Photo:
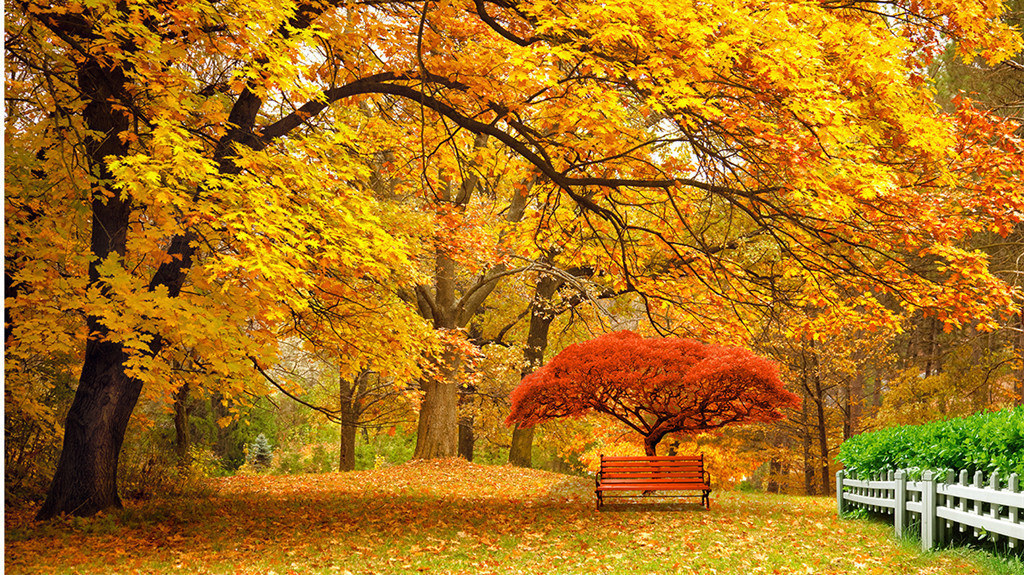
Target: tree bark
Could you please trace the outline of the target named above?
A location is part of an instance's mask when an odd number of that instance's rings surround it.
[[[782,467],[781,461],[776,458],[772,458],[769,462],[767,483],[766,488],[766,493],[779,494],[781,491],[780,486],[780,482]]]
[[[457,415],[458,385],[452,381],[446,380],[444,372],[436,377],[426,379],[421,383],[425,393],[420,408],[417,432],[417,442],[413,457],[417,459],[452,457],[458,453],[458,430]]]
[[[190,437],[187,409],[187,404],[189,397],[189,384],[186,380],[181,386],[175,394],[174,399],[175,449],[179,468],[184,469],[188,469],[191,465],[191,460],[189,455]]]
[[[339,471],[353,471],[355,468],[355,441],[357,433],[357,427],[353,425],[342,423],[340,427],[339,456]]]
[[[534,434],[534,427],[523,428],[516,424],[513,429],[509,457],[509,463],[515,466],[528,468],[532,467],[532,449]]]
[[[355,469],[355,440],[357,429],[356,423],[358,415],[355,411],[354,404],[356,381],[351,382],[339,375],[339,411],[340,421],[339,458],[339,471],[351,471]]]
[[[426,376],[421,383],[421,388],[424,393],[419,412],[417,443],[413,457],[417,459],[452,457],[458,453],[458,386],[455,381],[458,361],[458,351],[450,347],[439,358],[435,358],[435,372]],[[457,327],[455,261],[442,249],[435,249],[434,296],[429,306],[435,330],[451,330]],[[440,200],[451,201],[451,189],[443,191]]]
[[[446,349],[435,374],[420,383],[424,394],[419,415],[417,445],[413,457],[419,459],[456,456],[459,452],[460,430],[458,418],[459,387],[455,380],[462,357],[456,349]],[[463,294],[461,299],[456,299],[456,263],[443,249],[437,248],[435,254],[434,293],[432,300],[421,285],[417,292],[417,303],[422,315],[432,318],[435,330],[449,330],[465,327],[497,285],[497,279],[504,267],[500,265],[483,276],[477,284]],[[472,170],[453,191],[451,183],[437,191],[437,201],[459,211],[464,211],[480,184],[481,176]],[[480,149],[486,146],[489,136],[479,132],[474,139],[474,149]],[[472,434],[462,436],[468,439]]]
[[[458,454],[458,385],[455,380],[459,358],[457,349],[449,347],[441,356],[435,359],[435,373],[425,376],[420,385],[424,394],[420,409],[417,432],[417,443],[413,457],[417,459],[452,457]],[[433,306],[434,328],[440,330],[450,330],[455,328],[455,262],[439,249],[436,254],[435,275],[435,293]]]
[[[52,483],[37,519],[44,520],[63,513],[81,516],[89,516],[111,507],[119,508],[123,505],[118,495],[116,474],[119,456],[128,422],[142,389],[141,381],[126,377],[123,367],[127,357],[120,345],[90,339],[86,347],[86,358],[76,394],[68,413],[61,453]]]
[[[650,457],[657,456],[657,446],[667,433],[666,431],[658,430],[656,429],[653,433],[644,438],[645,455]]]
[[[549,275],[542,275],[538,279],[535,289],[535,294],[531,304],[530,324],[524,354],[524,367],[521,371],[521,378],[524,378],[538,369],[543,363],[548,341],[550,326],[555,316],[551,300],[564,281]],[[517,424],[513,430],[509,456],[509,463],[521,467],[532,467],[532,445],[534,434],[533,428],[522,428]]]
[[[844,439],[848,439],[860,432],[860,422],[863,415],[865,380],[865,368],[862,364],[857,370],[849,384],[847,399],[847,412],[846,425],[844,428]]]
[[[827,441],[827,422],[824,409],[824,401],[822,385],[820,377],[816,371],[814,375],[816,394],[815,402],[817,419],[817,435],[819,451],[821,483],[821,495],[826,495],[830,494],[830,472],[829,453]],[[817,367],[817,361],[815,363]]]
[[[803,399],[802,412],[802,438],[804,473],[804,486],[806,495],[815,495],[816,491],[814,482],[815,470],[811,453],[811,432],[809,418],[809,400],[806,394]],[[806,371],[804,375],[806,378]]]
[[[1016,353],[1020,362],[1018,371],[1017,380],[1015,385],[1016,401],[1016,406],[1024,406],[1024,304],[1022,304],[1018,311],[1019,332],[1016,341]]]
[[[474,418],[471,416],[465,416],[459,418],[458,429],[458,455],[468,461],[473,461],[475,438],[473,426],[474,424]]]

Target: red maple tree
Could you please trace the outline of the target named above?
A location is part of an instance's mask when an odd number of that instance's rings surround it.
[[[677,337],[645,338],[627,330],[607,334],[566,348],[542,368],[524,378],[511,394],[512,408],[506,423],[530,426],[551,419],[595,411],[615,417],[643,436],[647,455],[653,456],[659,442],[669,433],[711,430],[735,423],[774,421],[783,418],[782,408],[799,406],[799,397],[784,389],[774,363],[743,348],[713,345]]]

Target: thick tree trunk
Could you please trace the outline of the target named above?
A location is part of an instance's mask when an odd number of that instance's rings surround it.
[[[523,467],[532,467],[532,450],[534,431],[534,427],[523,428],[516,424],[513,430],[509,455],[509,463],[516,466]]]
[[[185,381],[174,395],[175,448],[178,466],[183,469],[188,469],[191,465],[191,460],[189,455],[190,437],[187,409],[187,404],[189,397],[189,384]]]
[[[119,345],[91,340],[87,344],[85,362],[77,391],[66,420],[62,451],[51,486],[37,519],[48,519],[63,513],[87,517],[109,507],[121,507],[121,501],[118,495],[116,474],[119,456],[127,426],[142,389],[142,382],[126,377],[123,366],[127,358]]]
[[[537,370],[543,363],[547,345],[550,326],[555,316],[551,300],[563,281],[552,276],[542,275],[538,280],[531,306],[530,324],[524,354],[524,367],[520,373],[523,378]],[[513,430],[508,462],[520,467],[532,467],[532,445],[534,434],[533,428],[522,428],[516,424]]]
[[[417,434],[417,443],[413,457],[417,459],[452,457],[458,454],[458,385],[455,380],[459,358],[457,350],[450,348],[445,350],[440,358],[435,358],[435,373],[425,377],[421,384],[424,395],[420,407]],[[438,330],[450,330],[456,328],[455,309],[455,261],[439,248],[435,255],[434,298],[432,308],[434,328]]]
[[[459,453],[460,429],[458,418],[459,385],[456,380],[462,358],[456,349],[447,349],[435,375],[420,384],[424,394],[419,415],[417,442],[414,458],[428,458],[451,457]],[[445,250],[439,247],[435,252],[434,294],[432,300],[423,288],[417,289],[417,303],[424,317],[431,317],[435,330],[450,330],[465,327],[495,288],[504,266],[500,265],[491,270],[457,300],[456,295],[456,263]],[[437,190],[439,203],[463,212],[480,185],[480,174],[472,169],[454,191],[451,183]],[[489,136],[478,133],[474,140],[474,150],[486,147]],[[468,439],[471,435],[462,435]]]
[[[422,386],[425,393],[420,408],[417,432],[417,442],[413,457],[417,459],[452,457],[458,453],[458,427],[457,416],[458,384],[443,379],[444,374],[439,374],[442,378],[430,378],[423,381]]]
[[[351,471],[355,469],[355,441],[357,433],[357,427],[353,424],[343,422],[340,427],[339,456],[339,471]]]

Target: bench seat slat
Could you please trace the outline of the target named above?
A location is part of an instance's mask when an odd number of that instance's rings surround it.
[[[695,478],[703,481],[706,475],[702,473],[688,473],[684,474],[676,473],[652,472],[650,473],[602,473],[601,480],[612,479],[635,479],[640,481],[662,477],[691,478]]]
[[[655,466],[623,466],[619,465],[609,466],[604,466],[603,470],[686,470],[690,470],[696,472],[703,472],[703,468],[699,466],[679,466],[665,465],[665,463],[659,463]]]
[[[607,462],[630,461],[650,462],[673,461],[689,461],[702,462],[702,456],[603,456],[603,461]]]
[[[600,491],[606,491],[610,490],[623,491],[631,489],[638,489],[644,491],[655,491],[668,489],[679,490],[690,490],[697,491],[705,489],[711,489],[711,486],[706,483],[603,483],[597,489]]]
[[[596,480],[596,490],[599,510],[603,502],[602,492],[637,491],[652,492],[663,491],[695,491],[699,494],[681,496],[686,497],[700,497],[704,506],[709,508],[710,478],[703,467],[703,455],[697,456],[636,457],[601,457],[601,467]]]
[[[601,476],[601,483],[605,483],[614,482],[621,483],[625,481],[631,481],[635,483],[639,483],[655,481],[668,481],[692,483],[708,483],[702,475],[663,475],[646,475],[641,477],[624,475],[614,475],[606,477]]]

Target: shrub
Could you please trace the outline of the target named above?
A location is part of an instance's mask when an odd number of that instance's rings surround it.
[[[980,471],[987,474],[997,471],[1005,475],[1012,473],[1024,474],[1024,408],[1017,407],[996,412],[986,413],[920,425],[907,425],[888,428],[852,437],[841,445],[838,457],[851,475],[864,478],[891,470],[904,469],[915,471],[926,469],[940,470],[944,469],[965,470],[970,474]]]
[[[337,455],[333,450],[334,446],[329,444],[317,443],[310,445],[303,445],[296,449],[289,449],[279,446],[276,468],[276,474],[326,473],[335,470],[337,466]]]
[[[360,470],[400,464],[409,461],[412,457],[416,442],[416,436],[414,432],[408,433],[398,428],[394,433],[384,432],[379,432],[369,437],[369,442],[357,442],[356,449],[356,469]]]
[[[119,477],[120,496],[129,499],[145,500],[157,496],[205,497],[213,493],[213,486],[208,480],[220,471],[220,460],[207,448],[192,446],[189,449],[189,466],[181,467],[174,456],[165,452],[147,452],[136,449],[125,450],[120,459]]]

